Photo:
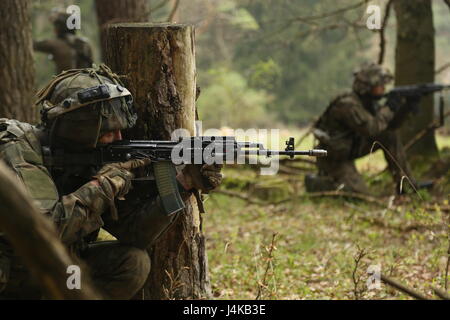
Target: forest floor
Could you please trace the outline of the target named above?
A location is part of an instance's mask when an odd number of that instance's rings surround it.
[[[386,166],[382,153],[379,151],[357,161],[357,166],[377,196],[376,201],[351,199],[340,197],[308,197],[305,193],[303,180],[305,172],[314,168],[310,164],[293,162],[292,166],[299,166],[290,171],[271,176],[263,176],[252,166],[228,167],[224,169],[225,179],[220,191],[211,194],[205,203],[207,212],[203,217],[203,229],[206,239],[210,275],[214,298],[220,299],[412,299],[406,295],[372,279],[367,270],[377,270],[434,299],[433,287],[444,288],[450,247],[448,190],[450,175],[439,180],[434,192],[422,191],[398,198],[390,197],[394,190],[388,173],[377,174]],[[438,136],[438,144],[441,149],[450,147],[450,136]],[[307,139],[301,146],[305,149],[311,148],[312,141]],[[367,288],[367,283],[373,283],[372,288]]]

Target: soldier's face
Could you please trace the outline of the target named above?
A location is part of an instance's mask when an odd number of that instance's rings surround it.
[[[113,142],[116,141],[122,140],[122,137],[120,129],[104,133],[98,140],[98,143],[101,144],[108,144]]]
[[[374,87],[373,87],[371,91],[371,95],[374,96],[382,96],[385,92],[385,86],[383,85],[379,85]]]

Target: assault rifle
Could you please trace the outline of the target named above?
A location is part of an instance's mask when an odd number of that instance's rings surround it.
[[[394,118],[391,123],[391,127],[398,127],[405,118],[408,113],[417,113],[422,97],[431,94],[449,89],[450,89],[450,85],[446,85],[431,83],[426,83],[424,84],[412,85],[395,87],[383,96],[386,98],[386,104],[395,114]],[[444,100],[442,95],[440,98],[440,104],[439,108],[440,120],[441,125],[443,125],[444,117]]]
[[[47,151],[46,165],[57,167],[80,166],[101,166],[108,163],[122,162],[134,159],[148,159],[152,161],[154,179],[165,210],[168,215],[176,212],[184,208],[184,204],[179,193],[174,165],[187,164],[192,178],[200,182],[199,166],[216,163],[220,164],[227,163],[233,163],[245,156],[287,156],[292,159],[296,156],[302,155],[320,157],[328,155],[326,150],[317,149],[302,151],[295,151],[294,137],[287,140],[285,150],[267,150],[261,143],[245,142],[237,142],[233,136],[199,136],[181,138],[177,141],[151,140],[123,140],[99,147],[88,153],[68,153],[62,150]]]
[[[432,83],[425,83],[425,84],[402,86],[396,87],[383,96],[386,97],[386,104],[390,107],[393,112],[399,109],[402,103],[401,98],[407,98],[408,102],[413,103],[417,106],[423,96],[448,89],[450,89],[450,85],[444,85]]]

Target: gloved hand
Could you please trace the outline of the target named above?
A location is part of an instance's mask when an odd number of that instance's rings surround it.
[[[104,165],[97,173],[94,177],[98,182],[99,186],[104,190],[106,194],[112,198],[117,198],[121,199],[125,195],[127,194],[131,186],[131,180],[134,176],[131,170],[144,166],[151,164],[151,160],[147,159],[137,159],[125,162],[119,163],[113,163]]]
[[[219,186],[221,182],[223,177],[221,171],[223,165],[219,164],[215,164],[209,165],[206,164],[202,166],[198,165],[188,165],[183,169],[182,173],[177,176],[178,181],[181,183],[186,190],[190,190],[195,189],[203,191],[205,194]]]
[[[115,200],[126,195],[130,188],[133,174],[130,170],[150,164],[151,160],[132,160],[122,163],[107,164],[100,169],[91,181],[85,184],[73,192],[63,196],[61,202],[57,206],[53,218],[59,229],[64,243],[71,244],[103,226],[102,216],[106,213],[110,213],[113,220],[118,220],[119,218]]]
[[[211,188],[210,189],[210,190],[214,189],[220,185],[224,176],[221,174],[221,170],[223,166],[222,164],[216,164],[208,165],[206,164],[201,167],[200,172],[202,176],[204,184]]]

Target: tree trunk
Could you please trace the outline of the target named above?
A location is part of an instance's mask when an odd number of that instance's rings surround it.
[[[98,24],[100,32],[100,40],[103,60],[106,60],[106,33],[107,25],[110,24],[126,22],[147,22],[150,14],[149,5],[149,0],[95,0],[95,4]]]
[[[12,118],[27,122],[33,122],[36,118],[36,113],[33,106],[34,98],[34,63],[32,52],[31,24],[29,14],[29,1],[25,0],[4,0],[0,2],[0,13],[1,17],[0,22],[0,77],[1,81],[0,100],[0,117]]]
[[[194,32],[191,26],[171,24],[154,25],[150,24],[119,24],[108,27],[107,37],[107,62],[115,72],[126,75],[126,85],[133,94],[139,118],[137,124],[128,134],[131,139],[170,139],[174,129],[185,128],[193,135],[195,130],[194,122],[195,118],[196,80],[194,42]],[[197,299],[210,297],[210,289],[204,237],[201,231],[201,220],[195,201],[192,197],[187,203],[187,209],[149,251],[152,262],[152,270],[145,288],[144,297],[148,299]]]
[[[57,299],[99,299],[99,294],[90,286],[90,278],[86,273],[81,273],[81,289],[69,290],[67,284],[68,277],[71,276],[67,272],[69,266],[74,265],[80,266],[80,262],[75,263],[60,240],[55,227],[52,222],[43,216],[33,205],[24,188],[17,184],[17,180],[7,167],[0,161],[0,205],[0,221],[1,231],[5,233],[14,248],[15,252],[21,257],[48,298]]]
[[[431,0],[396,0],[394,4],[397,22],[397,42],[395,60],[395,85],[404,85],[420,83],[434,82],[435,58],[435,46],[432,7]],[[416,114],[410,115],[400,131],[402,139],[405,143],[411,139],[420,131],[427,127],[434,120],[434,109],[433,96],[428,96],[421,100],[420,111]],[[421,156],[429,157],[438,155],[437,145],[435,139],[434,130],[421,139],[412,147],[408,153],[414,159],[420,160]]]

